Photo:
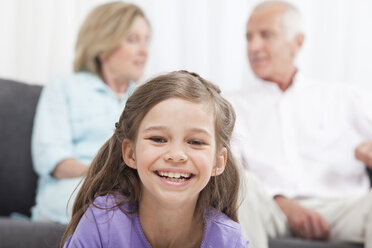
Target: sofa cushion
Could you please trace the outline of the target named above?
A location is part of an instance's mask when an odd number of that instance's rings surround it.
[[[12,212],[17,212],[25,215],[30,216],[30,209],[34,204],[37,176],[32,167],[30,144],[31,144],[31,134],[35,109],[42,87],[35,85],[29,85],[9,80],[0,79],[0,179],[0,189],[1,201],[7,204],[0,204],[0,215],[8,215]]]
[[[4,248],[23,247],[54,248],[58,247],[66,227],[62,225],[53,223],[38,223],[29,221],[21,220],[13,220],[4,217],[0,217],[0,247]]]

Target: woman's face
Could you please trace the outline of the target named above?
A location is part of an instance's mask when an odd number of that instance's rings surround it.
[[[143,74],[144,68],[147,61],[148,53],[148,42],[150,34],[150,29],[146,20],[142,17],[138,16],[135,19],[128,33],[118,47],[109,53],[100,57],[103,76],[105,78],[112,78],[116,80],[127,81],[137,81]]]

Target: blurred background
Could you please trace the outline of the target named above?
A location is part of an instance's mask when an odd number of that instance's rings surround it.
[[[152,27],[149,60],[142,81],[159,73],[180,69],[185,69],[196,72],[219,85],[224,91],[238,88],[243,84],[249,83],[253,77],[250,71],[246,56],[245,25],[252,7],[261,1],[251,0],[129,0],[142,7],[149,19]],[[0,77],[10,79],[18,80],[32,84],[47,84],[52,77],[71,72],[74,55],[74,47],[78,30],[87,13],[95,6],[108,1],[94,0],[0,0],[0,50]],[[306,27],[306,37],[304,46],[298,60],[299,67],[306,76],[327,81],[343,81],[372,88],[371,76],[372,40],[372,0],[288,0],[296,5],[303,14]]]

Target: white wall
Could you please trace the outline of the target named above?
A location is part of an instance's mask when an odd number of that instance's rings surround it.
[[[245,25],[251,8],[260,1],[256,0],[140,0],[131,0],[144,9],[150,20],[153,33],[150,51],[150,58],[143,80],[158,73],[179,69],[186,69],[196,72],[220,85],[223,90],[235,89],[251,80],[252,76],[246,60]],[[107,1],[95,0],[0,0],[0,28],[1,32],[0,45],[1,52],[0,61],[0,77],[20,80],[30,83],[45,84],[55,75],[71,72],[75,39],[80,25],[87,13],[96,5]],[[327,80],[340,80],[371,87],[370,70],[370,60],[372,56],[372,30],[370,26],[372,22],[372,0],[288,0],[298,6],[303,14],[307,28],[307,35],[304,47],[299,59],[300,68],[306,75]]]

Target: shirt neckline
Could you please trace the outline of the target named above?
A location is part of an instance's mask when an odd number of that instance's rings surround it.
[[[145,248],[151,248],[151,245],[145,236],[142,227],[140,223],[138,212],[136,212],[134,218],[135,229],[140,238],[141,241]],[[212,211],[207,211],[204,215],[204,227],[203,236],[201,244],[201,248],[206,244],[207,235],[210,228],[211,223],[210,219],[212,214],[217,214],[218,216],[218,213],[214,213],[214,211],[210,210]]]
[[[92,88],[97,91],[100,92],[104,92],[111,95],[121,102],[129,97],[133,92],[135,88],[136,87],[134,82],[129,82],[128,86],[125,92],[121,94],[123,95],[122,96],[119,100],[117,94],[97,75],[87,71],[82,71],[84,72],[79,72],[83,75],[92,79],[88,80],[90,85],[91,84],[92,84]]]

